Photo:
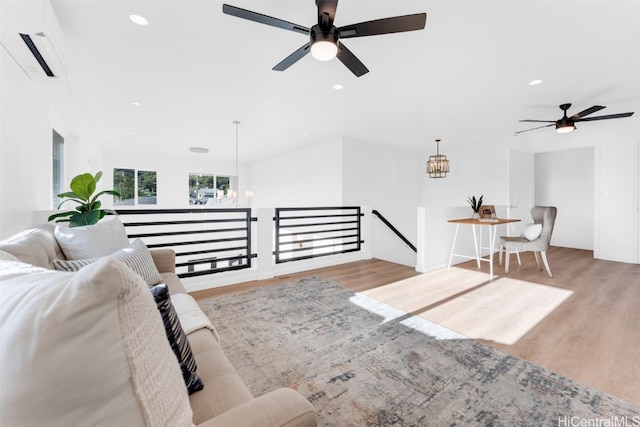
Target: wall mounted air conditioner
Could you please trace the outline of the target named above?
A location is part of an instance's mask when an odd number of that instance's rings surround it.
[[[67,81],[70,76],[61,45],[62,35],[60,26],[50,0],[34,0],[24,1],[12,0],[0,2],[0,43],[21,68],[31,79],[39,81]]]

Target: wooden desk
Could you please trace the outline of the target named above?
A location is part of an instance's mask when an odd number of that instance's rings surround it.
[[[490,270],[490,280],[493,280],[493,254],[495,250],[495,244],[498,225],[506,224],[520,221],[520,219],[498,219],[491,221],[483,221],[471,218],[467,218],[463,219],[456,219],[448,220],[448,222],[456,224],[456,230],[454,236],[448,267],[449,269],[451,266],[453,256],[470,259],[476,259],[478,268],[480,269],[481,261],[489,262]],[[474,242],[476,257],[454,253],[459,226],[461,224],[467,224],[472,226]],[[481,257],[482,243],[482,231],[484,225],[489,228],[489,258],[485,259]],[[478,239],[476,229],[480,225],[480,239]]]

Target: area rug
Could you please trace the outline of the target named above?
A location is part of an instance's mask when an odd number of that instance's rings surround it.
[[[201,301],[200,305],[218,330],[225,352],[252,393],[257,396],[279,387],[291,387],[303,395],[316,407],[320,426],[515,426],[640,425],[640,407],[631,404],[465,337],[459,334],[319,278],[310,278]]]

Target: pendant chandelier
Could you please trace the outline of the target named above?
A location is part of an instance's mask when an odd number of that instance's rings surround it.
[[[436,139],[437,149],[436,155],[429,156],[429,159],[426,164],[426,170],[430,178],[442,178],[446,177],[446,174],[450,172],[450,162],[445,155],[439,154],[439,147],[440,139]]]

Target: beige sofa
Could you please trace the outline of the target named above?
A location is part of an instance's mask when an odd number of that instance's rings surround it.
[[[201,328],[188,334],[188,339],[197,363],[197,373],[203,381],[204,389],[189,395],[188,399],[193,413],[193,424],[201,426],[235,427],[240,426],[316,426],[316,412],[312,405],[301,395],[292,389],[282,388],[270,392],[257,398],[253,397],[225,355],[215,333],[211,329]],[[44,224],[15,237],[0,242],[0,250],[12,255],[24,263],[51,270],[53,259],[64,259],[64,255],[54,235],[55,226],[51,224]],[[168,249],[150,250],[154,262],[163,279],[172,295],[186,293],[185,289],[175,272],[175,253]],[[0,387],[8,386],[3,383]]]

